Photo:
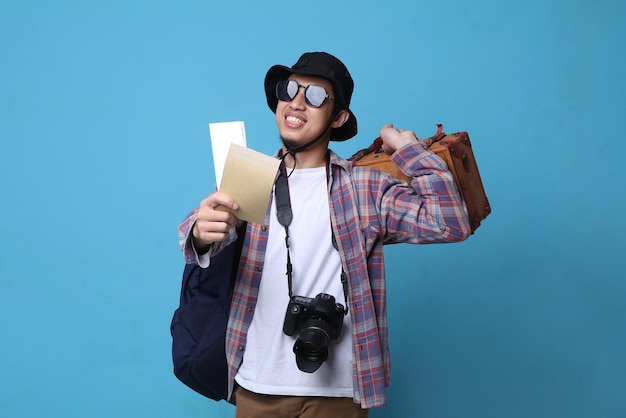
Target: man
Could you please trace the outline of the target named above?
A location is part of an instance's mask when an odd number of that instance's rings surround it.
[[[410,185],[373,169],[354,166],[329,150],[329,141],[350,140],[357,132],[357,121],[349,107],[353,89],[353,80],[342,62],[328,53],[317,52],[303,54],[293,68],[277,65],[270,68],[264,81],[268,105],[275,115],[283,146],[276,156],[282,160],[264,225],[249,223],[233,297],[226,340],[226,349],[229,366],[229,393],[236,396],[236,417],[365,417],[369,409],[386,404],[386,387],[389,383],[389,361],[383,250],[383,242],[392,241],[419,244],[464,241],[470,233],[466,210],[444,161],[427,149],[411,131],[398,130],[388,123],[380,131],[384,149],[400,169],[412,179]],[[237,210],[237,202],[217,191],[207,197],[179,227],[180,243],[187,262],[208,266],[211,257],[236,239],[237,219],[232,213],[216,209],[221,205]]]

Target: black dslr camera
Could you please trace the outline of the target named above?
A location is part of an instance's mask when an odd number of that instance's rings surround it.
[[[320,293],[314,299],[301,296],[293,296],[290,301],[286,313],[283,330],[286,335],[292,336],[298,333],[298,337],[293,347],[298,367],[301,371],[311,373],[317,370],[328,357],[328,347],[330,341],[338,339],[341,333],[345,311],[343,305],[337,303],[332,295]]]

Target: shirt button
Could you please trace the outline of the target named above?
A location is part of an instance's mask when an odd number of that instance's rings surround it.
[[[244,351],[244,347],[243,346],[239,346],[241,347],[238,347],[238,350],[241,351],[239,352]]]
[[[254,308],[252,307],[248,307],[247,310],[247,312],[253,312]]]
[[[262,267],[258,266],[260,267],[256,267],[256,271],[260,272],[261,270],[262,272]]]
[[[261,228],[262,231],[266,231],[267,229],[268,228],[264,225],[262,225]]]

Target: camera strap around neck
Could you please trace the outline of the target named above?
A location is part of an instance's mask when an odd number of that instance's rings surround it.
[[[289,247],[289,226],[293,219],[293,213],[291,205],[288,181],[288,177],[285,162],[286,154],[280,156],[281,160],[279,167],[279,174],[275,182],[275,188],[276,210],[277,218],[279,222],[285,229],[285,242],[287,254],[286,275],[287,274],[289,298],[293,298],[292,282],[293,284],[293,266],[291,262]],[[342,284],[345,302],[345,315],[348,311],[348,290],[347,275],[342,265],[340,277]],[[331,237],[334,248],[338,251],[338,247],[331,224]],[[326,173],[327,175],[327,184],[329,180],[329,173],[330,159],[327,155]],[[293,156],[295,161],[295,154]]]

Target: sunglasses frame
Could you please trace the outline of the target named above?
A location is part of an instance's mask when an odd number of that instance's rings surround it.
[[[300,88],[304,88],[304,100],[306,105],[313,108],[318,108],[322,106],[327,99],[334,101],[333,97],[329,96],[325,88],[322,86],[314,84],[310,84],[306,86],[299,84],[296,80],[290,79],[285,80],[280,80],[276,85],[276,95],[277,99],[282,101],[289,102],[293,101],[299,92]],[[310,87],[319,88],[324,92],[324,98],[320,104],[316,106],[311,102],[307,96],[307,91],[308,93]],[[294,82],[297,86],[297,90],[296,94],[292,98],[288,94],[288,85]],[[280,97],[279,90],[279,86],[284,86],[283,90],[286,95],[286,97],[290,97],[288,101]]]

